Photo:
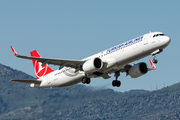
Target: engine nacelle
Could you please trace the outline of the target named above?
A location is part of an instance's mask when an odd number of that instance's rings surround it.
[[[40,85],[39,84],[35,84],[34,83],[30,84],[30,87],[33,88],[40,88]]]
[[[136,64],[131,67],[128,72],[128,73],[131,77],[132,78],[136,78],[141,76],[147,73],[148,72],[148,68],[146,63],[142,62],[137,64]]]
[[[82,67],[84,72],[87,73],[92,73],[97,71],[101,69],[103,65],[103,63],[101,59],[99,58],[94,58],[92,59],[91,59],[85,62]]]

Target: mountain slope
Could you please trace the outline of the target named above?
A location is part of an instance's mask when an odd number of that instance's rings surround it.
[[[15,70],[9,67],[2,65],[0,65],[0,115],[0,119],[41,119],[45,120],[54,119],[63,119],[67,120],[71,119],[75,120],[84,119],[90,120],[95,119],[95,120],[112,119],[123,120],[133,119],[137,120],[144,119],[148,120],[157,119],[168,119],[170,120],[179,117],[180,109],[180,83],[174,85],[160,90],[151,92],[142,90],[132,90],[128,92],[123,93],[115,91],[111,89],[105,89],[95,90],[91,87],[87,87],[83,85],[76,85],[71,87],[55,89],[37,89],[29,88],[29,85],[25,84],[9,82],[10,79],[36,79],[20,71]]]

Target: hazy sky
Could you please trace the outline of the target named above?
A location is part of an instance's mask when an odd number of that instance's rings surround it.
[[[143,89],[150,90],[150,84],[155,91],[157,83],[158,88],[162,88],[163,83],[167,86],[180,82],[179,75],[180,67],[179,62],[180,42],[180,1],[176,0],[172,1],[168,0],[161,1],[153,0],[146,1],[142,0],[133,1],[128,0],[124,1],[120,0],[107,1],[107,0],[63,0],[52,0],[54,1],[46,0],[33,0],[29,1],[19,0],[0,1],[0,38],[1,42],[0,47],[0,54],[1,56],[0,63],[22,71],[30,75],[35,76],[31,60],[21,59],[14,57],[9,45],[12,45],[20,55],[30,55],[29,51],[36,50],[40,53],[42,57],[65,59],[72,59],[79,60],[116,45],[149,32],[160,31],[162,32],[171,38],[171,43],[161,54],[157,55],[158,62],[156,71],[152,71],[141,77],[135,79],[131,79],[130,76],[126,77],[124,72],[119,78],[122,83],[121,87],[113,89],[120,91],[127,91],[133,89]],[[105,80],[102,78],[92,79],[90,86],[93,86],[97,88],[112,88],[112,80],[114,80],[114,74],[111,74],[112,78]],[[138,61],[139,62],[143,61],[149,64],[148,60],[153,58],[150,56]],[[54,69],[58,69],[58,66],[50,66]]]

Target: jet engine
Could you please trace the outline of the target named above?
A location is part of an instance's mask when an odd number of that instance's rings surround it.
[[[136,78],[146,74],[148,72],[148,68],[146,63],[142,62],[140,63],[138,63],[134,65],[129,69],[128,73],[131,77],[132,78]]]
[[[103,63],[101,59],[99,58],[92,58],[94,59],[90,59],[83,64],[82,68],[85,73],[92,73],[97,71],[101,69],[103,65]]]

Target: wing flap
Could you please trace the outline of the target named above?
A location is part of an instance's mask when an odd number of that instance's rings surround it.
[[[18,80],[14,79],[9,81],[16,82],[25,83],[30,84],[34,83],[35,84],[40,84],[41,82],[42,81],[34,80]]]

